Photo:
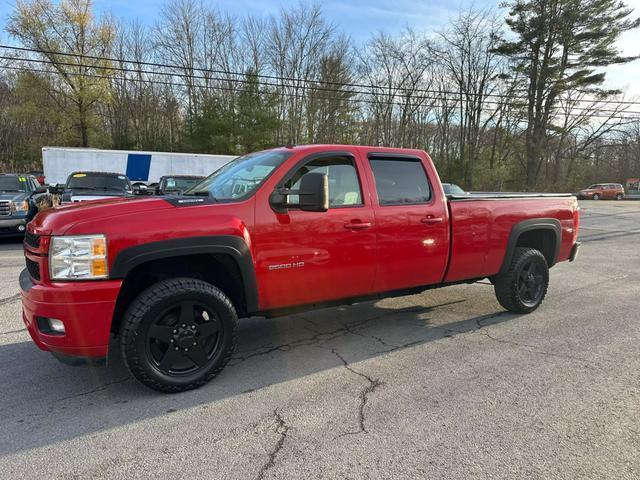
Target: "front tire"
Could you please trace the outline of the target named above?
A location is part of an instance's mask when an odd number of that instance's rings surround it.
[[[619,201],[623,200],[624,196],[623,194],[617,194],[615,198]]]
[[[505,273],[497,275],[494,279],[495,293],[499,303],[506,309],[515,313],[529,313],[537,309],[542,302],[547,292],[549,280],[549,269],[545,258],[540,251],[531,248],[517,247],[515,251],[509,269]]]
[[[592,200],[598,200],[600,199],[600,195],[599,194],[595,194],[592,196]]]
[[[237,342],[239,323],[234,306],[225,294],[209,283],[193,278],[177,278],[159,282],[141,293],[129,306],[122,323],[120,344],[124,361],[131,374],[144,385],[164,393],[175,393],[197,388],[205,384],[222,371],[232,355]]]

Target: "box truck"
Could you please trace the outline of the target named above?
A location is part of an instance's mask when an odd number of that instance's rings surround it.
[[[43,147],[42,154],[44,173],[48,184],[64,184],[72,172],[86,171],[111,172],[125,175],[131,180],[132,184],[143,183],[147,185],[158,183],[162,176],[175,175],[186,175],[207,176],[236,157],[227,155],[220,155],[139,151],[109,150],[86,148]]]

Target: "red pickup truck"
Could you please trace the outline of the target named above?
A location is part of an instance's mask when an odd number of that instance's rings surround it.
[[[229,359],[237,342],[239,317],[283,315],[298,310],[420,292],[426,289],[490,278],[501,306],[516,313],[529,313],[539,306],[547,291],[549,266],[576,257],[579,216],[577,200],[569,195],[521,194],[445,195],[435,167],[425,151],[336,145],[282,147],[239,157],[179,196],[99,200],[42,211],[28,226],[24,244],[27,267],[20,276],[24,323],[37,346],[64,360],[106,357],[111,336],[117,338],[128,370],[143,384],[166,393],[200,387],[221,371]]]

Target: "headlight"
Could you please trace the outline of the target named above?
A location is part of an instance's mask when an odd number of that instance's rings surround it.
[[[49,255],[50,275],[52,280],[99,279],[108,277],[108,269],[106,245],[106,237],[102,235],[87,235],[83,236],[56,236],[52,237]]]
[[[17,202],[11,201],[10,204],[10,208],[12,212],[27,212],[29,209],[29,204],[27,200],[21,202]]]

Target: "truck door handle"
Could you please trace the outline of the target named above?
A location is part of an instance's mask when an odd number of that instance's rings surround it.
[[[343,226],[347,229],[352,230],[361,230],[369,228],[372,226],[372,222],[349,222],[351,223],[347,223]]]
[[[428,216],[421,219],[421,223],[429,225],[440,223],[444,222],[444,217],[435,217],[431,215]]]

